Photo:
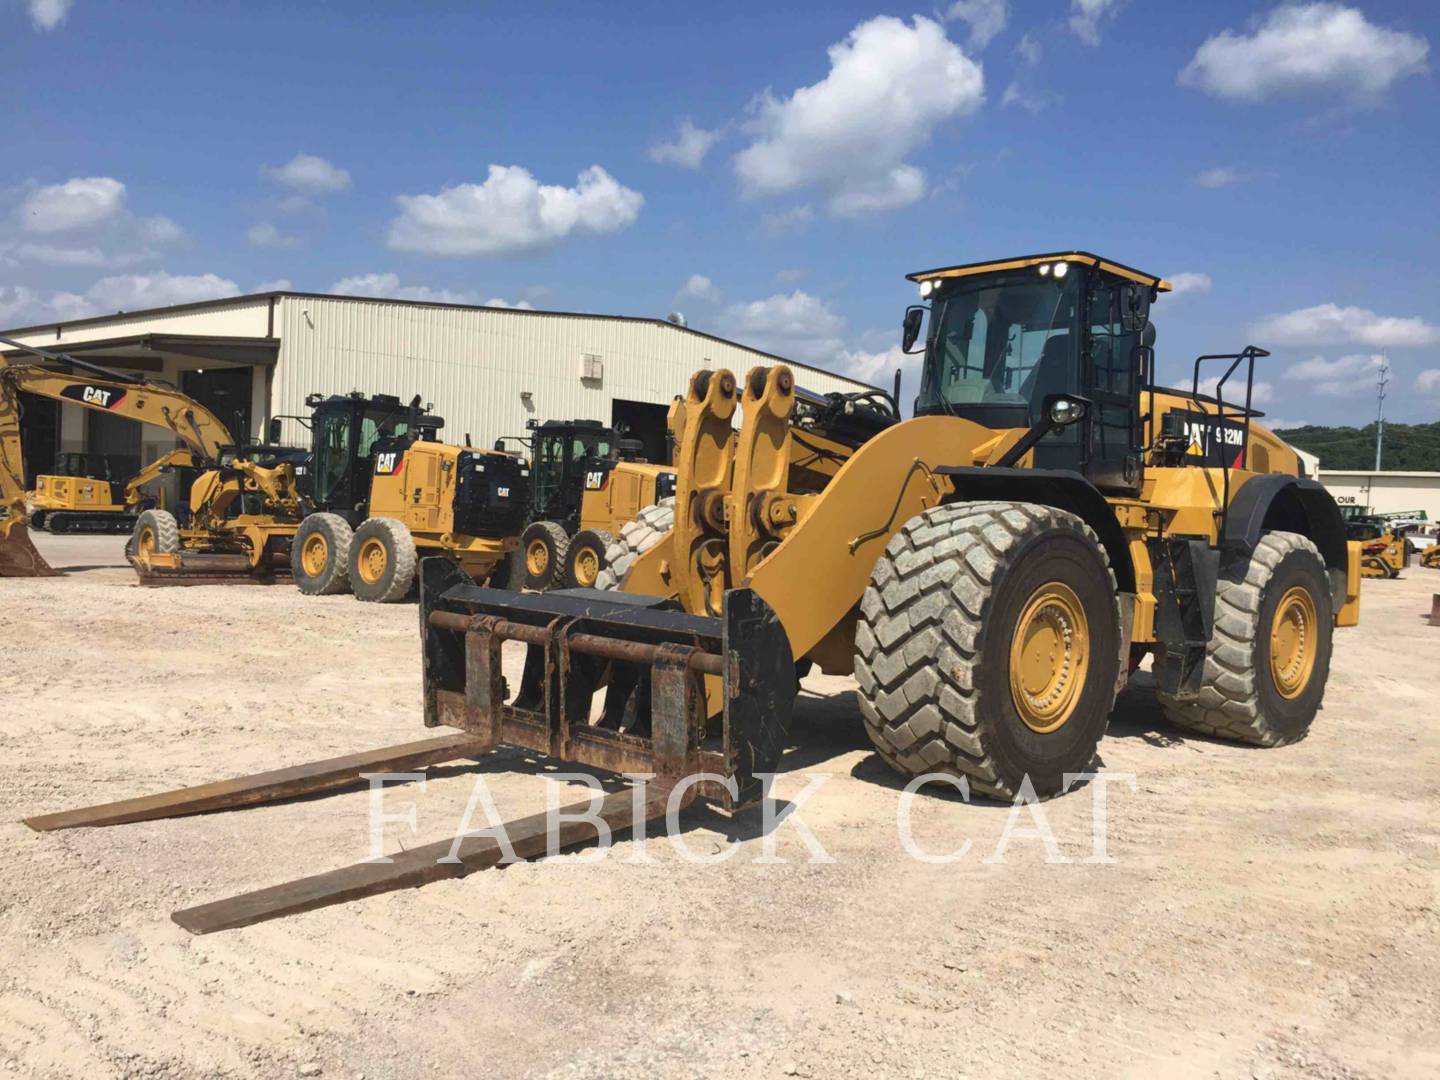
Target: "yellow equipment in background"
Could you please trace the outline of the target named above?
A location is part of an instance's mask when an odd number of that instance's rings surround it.
[[[1197,359],[1188,393],[1156,387],[1150,302],[1169,286],[1160,278],[1082,251],[941,268],[912,275],[925,303],[906,312],[902,345],[909,352],[930,315],[916,415],[904,420],[889,394],[809,395],[787,367],[698,371],[673,419],[677,495],[623,532],[633,542],[619,590],[579,589],[525,593],[479,587],[444,559],[425,559],[420,571],[425,725],[456,729],[432,739],[30,821],[35,829],[107,824],[256,802],[347,785],[363,774],[473,757],[504,744],[650,782],[505,825],[506,843],[491,830],[174,913],[178,924],[202,934],[567,848],[705,800],[731,811],[757,803],[793,739],[789,724],[800,678],[812,666],[857,678],[859,712],[879,757],[906,777],[951,777],[966,790],[1004,799],[1059,795],[1092,769],[1118,688],[1148,658],[1161,704],[1174,723],[1205,734],[1273,747],[1305,737],[1326,691],[1334,628],[1359,621],[1360,545],[1348,542],[1336,502],[1249,408],[1258,348]],[[526,646],[523,677],[508,679],[501,658],[507,640]],[[1212,396],[1198,392],[1202,362],[1224,364]]]
[[[1361,545],[1361,576],[1368,578],[1398,578],[1403,570],[1408,567],[1414,549],[1406,534],[1410,530],[1389,523],[1379,518],[1354,518],[1347,522],[1347,536]]]
[[[0,359],[0,512],[0,576],[47,576],[54,573],[30,541],[27,529],[30,514],[23,462],[20,421],[20,392],[25,392],[154,426],[171,432],[184,446],[153,463],[130,481],[124,496],[126,506],[139,505],[138,488],[175,465],[211,465],[234,440],[222,422],[201,404],[169,386],[95,365],[68,355],[35,348],[1,337],[0,342],[87,374],[79,375],[34,364],[13,364]],[[87,498],[113,506],[114,494],[95,491],[86,494],[77,486],[47,506],[51,491],[36,503],[44,514],[65,507],[83,505]]]

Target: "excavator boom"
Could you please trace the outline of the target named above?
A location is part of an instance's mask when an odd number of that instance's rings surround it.
[[[24,392],[156,426],[174,433],[197,464],[217,462],[221,448],[235,443],[226,426],[208,409],[175,389],[122,372],[113,371],[66,354],[40,349],[0,336],[0,343],[31,353],[40,359],[83,371],[83,376],[29,363],[13,364],[0,357],[0,515],[0,577],[52,576],[56,573],[39,553],[28,534],[27,488],[22,449],[20,393]]]

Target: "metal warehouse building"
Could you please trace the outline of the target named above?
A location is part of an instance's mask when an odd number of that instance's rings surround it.
[[[524,434],[527,420],[584,418],[628,426],[655,459],[663,455],[665,409],[696,369],[727,366],[741,375],[753,365],[781,362],[782,358],[659,319],[561,313],[285,292],[247,296],[3,331],[5,336],[108,366],[166,380],[212,409],[241,441],[261,438],[271,417],[304,414],[307,393],[388,393],[407,401],[417,393],[446,419],[446,440],[488,447],[498,437]],[[80,407],[28,399],[23,426],[28,476],[50,469],[57,451],[87,450],[112,456],[120,475],[130,475],[175,445],[164,432]],[[796,364],[800,384],[819,393],[869,388],[821,369]],[[286,420],[283,439],[304,446],[308,436],[294,420]],[[25,360],[28,354],[5,349],[6,359]]]

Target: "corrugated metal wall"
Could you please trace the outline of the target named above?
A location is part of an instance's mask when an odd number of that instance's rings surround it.
[[[477,445],[489,445],[498,436],[524,434],[526,420],[586,418],[610,423],[613,398],[665,404],[684,391],[691,373],[702,367],[729,367],[741,376],[752,366],[776,362],[762,354],[663,323],[584,316],[431,306],[333,297],[285,296],[276,307],[276,333],[282,340],[271,393],[272,414],[303,414],[306,393],[390,393],[407,400],[417,392],[447,420],[447,438],[458,442],[468,431]],[[799,385],[818,392],[858,389],[864,385],[816,369],[798,368]],[[586,355],[599,357],[604,374],[598,379],[581,378]],[[305,437],[298,425],[287,421],[285,440],[303,442]]]

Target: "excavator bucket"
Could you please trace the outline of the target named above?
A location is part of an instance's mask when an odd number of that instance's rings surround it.
[[[611,772],[652,775],[670,784],[704,773],[698,794],[730,811],[758,802],[764,792],[760,773],[774,771],[783,748],[796,689],[795,668],[784,628],[768,605],[750,589],[727,590],[720,617],[690,615],[658,597],[585,589],[522,594],[477,586],[443,559],[422,562],[421,608],[426,726],[446,725],[470,733],[488,747],[508,744]],[[514,692],[501,666],[502,647],[509,640],[526,646],[523,674]]]
[[[51,567],[35,546],[28,534],[28,529],[24,522],[17,520],[0,520],[0,577],[42,577],[59,576],[60,572]]]

